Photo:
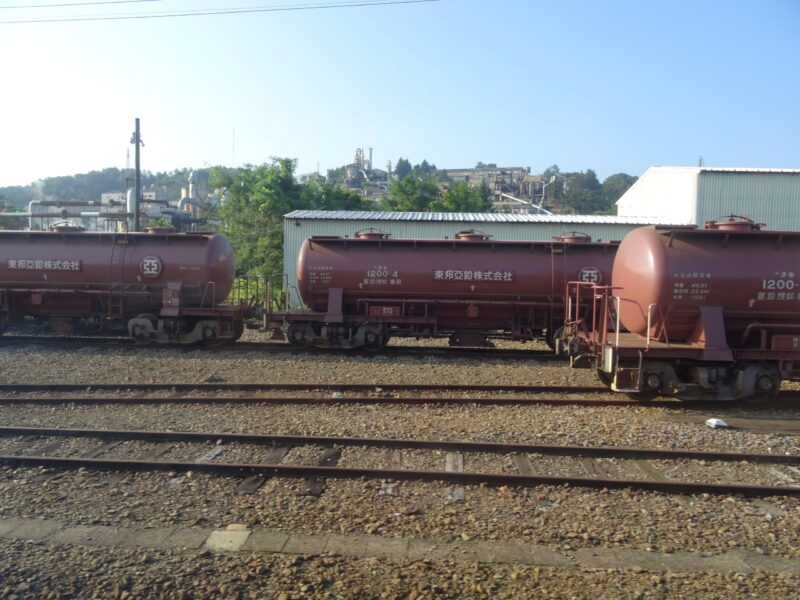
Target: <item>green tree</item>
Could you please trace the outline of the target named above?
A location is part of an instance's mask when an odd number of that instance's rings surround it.
[[[486,186],[471,186],[466,182],[463,181],[455,183],[444,192],[441,199],[433,202],[431,210],[443,212],[488,212],[492,205],[489,190]]]
[[[545,186],[545,204],[554,205],[560,204],[564,196],[564,192],[563,179],[558,164],[553,164],[542,172],[542,180],[543,184],[550,184]]]
[[[498,164],[494,163],[484,163],[480,161],[476,164],[475,169],[496,169]]]
[[[300,205],[303,209],[316,210],[343,210],[364,211],[373,210],[372,203],[353,191],[339,188],[326,181],[320,175],[312,174],[308,178],[302,188],[300,196]]]
[[[419,176],[431,175],[435,174],[437,170],[435,164],[429,164],[424,158],[421,163],[414,166],[412,172]]]
[[[639,178],[625,173],[617,173],[606,178],[602,184],[602,194],[604,202],[608,210],[615,209],[615,204],[619,199]]]
[[[440,194],[438,184],[435,178],[431,176],[425,176],[409,175],[399,181],[392,181],[390,189],[390,195],[382,200],[382,205],[386,210],[397,211],[427,212],[432,210],[433,203],[438,200]]]
[[[564,202],[567,207],[580,214],[589,214],[604,210],[605,207],[603,201],[601,184],[597,178],[596,173],[590,168],[585,172],[572,173],[566,176],[566,180],[564,196]]]
[[[343,182],[344,178],[346,169],[343,166],[332,169],[328,169],[327,174],[327,182],[333,185]]]
[[[302,187],[296,181],[294,175],[296,161],[286,158],[275,158],[272,163],[256,166],[248,165],[240,169],[212,168],[210,182],[211,188],[224,188],[224,201],[218,209],[218,216],[222,223],[222,230],[229,238],[234,249],[238,274],[269,274],[282,272],[283,215],[301,206]]]
[[[0,218],[0,230],[17,230],[22,229],[25,219],[21,217],[6,216],[8,217]],[[0,212],[7,213],[11,213],[20,212],[20,210],[15,208],[11,200],[6,198],[5,194],[0,193]]]
[[[410,161],[401,157],[400,157],[396,163],[394,172],[398,180],[401,180],[411,173],[412,169]]]
[[[21,209],[27,208],[28,203],[36,197],[33,184],[28,186],[11,186],[0,188],[0,203],[5,207],[4,210],[9,210],[14,207]]]

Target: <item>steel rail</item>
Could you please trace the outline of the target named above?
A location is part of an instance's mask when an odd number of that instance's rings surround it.
[[[654,400],[645,402],[621,397],[597,399],[577,398],[493,397],[380,397],[344,396],[335,398],[330,396],[322,397],[297,396],[293,397],[257,396],[181,396],[153,397],[139,396],[71,397],[67,396],[49,397],[11,397],[0,397],[0,406],[23,405],[53,406],[66,404],[91,406],[104,405],[223,404],[266,405],[313,405],[322,406],[345,405],[443,405],[516,406],[581,406],[585,407],[630,406],[677,409],[700,409],[747,408],[751,410],[783,410],[797,408],[786,399],[779,399],[760,402],[756,404],[739,401],[722,404],[714,401],[694,401],[689,403],[675,399]]]
[[[411,390],[441,392],[457,391],[492,392],[569,393],[609,393],[608,388],[599,386],[516,385],[479,385],[457,384],[453,385],[377,383],[373,384],[299,383],[200,383],[196,384],[186,383],[115,383],[43,384],[0,384],[0,392],[64,391],[69,392],[84,392],[88,390],[107,391],[148,391],[168,389],[175,391],[204,391],[215,390],[248,391],[283,390],[301,391],[325,389],[335,391],[374,391],[378,388],[385,390]]]
[[[115,404],[119,405],[196,404],[301,405],[338,405],[347,404],[370,405],[390,405],[394,404],[411,405],[464,405],[468,404],[506,406],[562,405],[581,406],[641,406],[640,402],[624,398],[592,400],[588,399],[499,397],[484,398],[480,397],[459,397],[455,398],[439,397],[330,397],[268,397],[246,396],[231,397],[217,396],[192,397],[182,396],[160,397],[117,397],[8,397],[0,398],[0,405],[55,405],[64,404],[87,405],[98,405]],[[676,408],[685,408],[678,400],[649,402],[647,406],[656,406]]]
[[[317,446],[349,446],[435,450],[500,454],[525,453],[558,456],[572,456],[602,458],[672,460],[681,459],[736,462],[741,461],[759,463],[800,465],[800,455],[793,455],[673,450],[604,446],[576,446],[466,441],[398,439],[264,434],[250,434],[215,432],[191,432],[47,428],[18,426],[0,427],[0,436],[18,435],[54,437],[67,437],[164,442],[213,442],[268,445]]]
[[[315,354],[339,354],[360,356],[367,355],[371,356],[390,355],[452,357],[476,357],[482,359],[494,358],[525,359],[564,361],[551,350],[533,349],[504,349],[475,347],[409,346],[388,346],[376,351],[369,351],[362,348],[345,349],[329,348],[309,348],[299,349],[287,344],[279,344],[267,342],[236,342],[215,346],[176,344],[157,344],[146,346],[138,345],[133,339],[121,337],[102,337],[84,336],[70,337],[48,336],[30,336],[2,335],[0,339],[0,347],[5,346],[29,344],[54,345],[63,344],[68,345],[77,344],[102,346],[113,345],[152,349],[181,349],[187,352],[205,350],[216,352],[230,351],[237,352],[290,353]]]
[[[438,481],[459,484],[487,485],[498,486],[504,485],[513,486],[561,485],[599,489],[614,489],[633,488],[678,494],[696,494],[703,493],[719,495],[741,494],[748,496],[800,496],[800,487],[778,487],[751,485],[694,483],[672,481],[603,479],[507,474],[498,474],[440,471],[422,471],[290,465],[272,465],[241,463],[227,463],[168,461],[147,461],[0,455],[0,462],[16,466],[36,466],[48,468],[86,468],[100,470],[122,470],[184,472],[189,471],[234,476],[253,474],[299,478],[319,477],[328,478],[340,478],[391,479],[409,481]]]

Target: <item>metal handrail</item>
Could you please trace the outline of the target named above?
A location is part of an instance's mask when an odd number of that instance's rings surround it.
[[[613,299],[616,300],[616,313],[615,336],[615,347],[619,348],[620,336],[621,323],[620,319],[621,309],[621,296],[613,296]]]
[[[657,306],[657,303],[652,303],[648,306],[647,321],[646,349],[650,350],[651,332],[651,322],[652,312],[653,308]]]

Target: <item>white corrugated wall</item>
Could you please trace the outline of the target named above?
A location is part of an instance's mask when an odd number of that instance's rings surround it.
[[[735,214],[746,216],[758,222],[767,223],[767,229],[773,230],[800,231],[800,173],[736,172],[725,172],[703,171],[699,177],[697,223],[700,227],[705,221],[718,219],[726,215]]]

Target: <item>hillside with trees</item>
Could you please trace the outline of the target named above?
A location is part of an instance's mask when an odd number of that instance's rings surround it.
[[[107,168],[102,170],[67,176],[48,177],[25,186],[0,187],[0,204],[25,210],[30,201],[43,199],[59,201],[98,201],[103,193],[118,191],[123,192],[134,185],[134,169]],[[180,189],[187,186],[189,174],[194,170],[196,185],[201,197],[206,195],[209,170],[184,168],[168,172],[153,173],[148,171],[143,171],[141,177],[143,189],[159,189],[169,198],[180,198]]]
[[[222,199],[213,220],[219,223],[216,227],[228,236],[235,250],[238,274],[254,273],[269,274],[282,271],[283,215],[297,209],[322,210],[379,210],[425,212],[489,212],[492,206],[490,192],[485,186],[449,181],[445,173],[425,160],[415,165],[405,158],[398,159],[387,193],[378,204],[336,184],[336,177],[326,178],[316,173],[299,178],[296,174],[296,160],[277,157],[269,163],[232,168],[220,167],[195,170],[196,195],[201,198],[212,192]],[[547,182],[545,204],[555,213],[613,214],[615,201],[636,181],[636,177],[621,173],[610,176],[601,183],[593,170],[564,173],[555,164],[544,171],[541,180]],[[0,209],[6,212],[27,209],[27,203],[34,199],[63,200],[97,200],[104,192],[123,191],[132,184],[133,171],[110,168],[79,175],[48,178],[30,185],[0,188]],[[160,189],[168,199],[178,200],[181,188],[186,186],[191,169],[178,169],[170,172],[156,173],[143,172],[143,189]],[[480,169],[495,168],[493,163],[478,163]],[[6,226],[21,226],[22,220],[5,222]]]

